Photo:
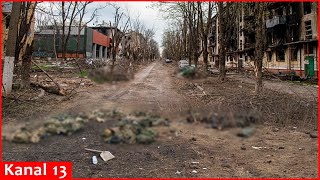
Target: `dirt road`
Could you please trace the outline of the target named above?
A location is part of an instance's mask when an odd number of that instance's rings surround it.
[[[102,84],[88,90],[88,93],[83,93],[70,101],[58,105],[53,108],[51,114],[66,112],[77,113],[97,108],[118,108],[126,112],[131,112],[135,110],[155,112],[170,119],[170,128],[174,128],[175,134],[164,130],[159,136],[156,142],[149,145],[132,145],[124,144],[114,145],[106,144],[100,136],[102,130],[116,123],[116,120],[104,123],[90,122],[81,132],[68,136],[55,136],[47,138],[37,144],[19,144],[3,141],[3,161],[71,161],[73,165],[73,177],[317,177],[317,162],[318,146],[317,139],[313,139],[297,128],[281,128],[275,131],[273,126],[257,126],[255,135],[247,139],[243,139],[235,135],[237,129],[217,130],[200,123],[188,124],[185,119],[189,109],[205,111],[209,111],[213,108],[203,103],[196,102],[184,93],[180,93],[180,81],[173,73],[173,67],[159,62],[154,62],[143,69],[135,75],[135,79],[129,82],[114,84]],[[91,157],[96,154],[84,151],[85,147],[110,151],[116,158],[107,162],[100,161],[96,166],[91,163]],[[3,123],[4,134],[9,133],[18,124],[22,124],[17,120],[6,120],[10,117],[5,117]],[[45,113],[39,112],[29,116],[29,123],[41,122]],[[260,150],[253,147],[261,147]]]

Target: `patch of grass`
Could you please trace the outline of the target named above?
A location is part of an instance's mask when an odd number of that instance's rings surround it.
[[[82,71],[79,73],[79,77],[83,78],[88,76],[89,72],[88,74],[88,71]]]

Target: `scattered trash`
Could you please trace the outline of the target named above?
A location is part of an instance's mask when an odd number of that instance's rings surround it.
[[[252,136],[255,132],[255,128],[253,127],[246,127],[242,129],[241,132],[237,133],[237,136],[247,138]]]
[[[86,140],[86,138],[82,138],[82,140]]]
[[[96,165],[98,162],[97,157],[96,156],[92,156],[92,163]]]
[[[201,169],[206,170],[208,169],[205,167]]]
[[[183,172],[181,172],[177,170],[175,174],[179,174],[179,175]]]
[[[190,162],[193,164],[199,164],[199,162]]]
[[[318,131],[313,131],[315,132],[310,132],[309,134],[311,138],[318,138]]]
[[[299,148],[299,150],[304,150],[304,148]]]
[[[85,150],[93,152],[99,152],[100,153],[100,157],[105,161],[108,161],[116,157],[113,155],[108,151],[103,151],[97,150],[86,148],[85,149]]]

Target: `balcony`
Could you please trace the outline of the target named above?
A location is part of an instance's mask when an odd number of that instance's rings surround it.
[[[272,28],[278,25],[285,24],[286,24],[286,16],[282,15],[283,16],[275,16],[271,19],[268,19],[266,22],[266,27],[268,28]]]

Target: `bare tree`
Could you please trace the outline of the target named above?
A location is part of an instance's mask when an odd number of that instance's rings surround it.
[[[198,2],[199,6],[198,13],[199,13],[200,23],[200,29],[202,40],[203,58],[205,65],[206,69],[208,69],[208,54],[209,56],[208,47],[208,37],[209,31],[211,27],[212,21],[212,13],[215,3],[211,2],[208,2],[207,7],[208,8],[207,13],[207,18],[205,23],[204,20],[204,14],[202,6],[203,3],[202,2]]]
[[[33,38],[31,44],[27,44],[26,42],[27,42],[28,35],[32,22],[34,18],[35,9],[37,4],[37,2],[33,3],[34,2],[25,2],[25,4],[22,9],[22,13],[20,13],[24,16],[20,18],[20,26],[18,38],[17,43],[16,54],[16,58],[19,58],[20,53],[22,48],[25,47],[25,52],[23,53],[22,60],[22,64],[20,70],[21,80],[20,84],[20,88],[28,88],[30,85],[30,72],[31,66],[32,50]]]
[[[255,72],[256,80],[255,87],[255,91],[258,95],[262,90],[263,86],[262,81],[262,66],[264,47],[265,42],[264,40],[265,32],[264,13],[265,7],[265,3],[260,2],[256,2],[255,4],[256,24],[256,28],[255,32],[256,36],[255,47],[254,59],[255,65]]]
[[[71,2],[67,3],[67,7],[65,2],[61,2],[61,8],[62,26],[62,42],[61,40],[62,46],[62,56],[63,60],[66,60],[66,56],[67,46],[70,35],[71,30],[73,22],[77,16],[77,14],[80,12],[76,11],[78,4],[78,2]],[[67,35],[65,31],[66,30],[66,26],[67,20],[69,21],[68,26]],[[64,61],[61,62],[64,63]]]
[[[85,15],[89,13],[87,9],[87,6],[93,2],[86,1],[84,2],[79,2],[77,9],[79,17],[78,29],[77,40],[77,53],[76,57],[79,58],[80,40],[80,36],[81,32],[94,18],[98,16],[98,10],[102,9],[107,6],[102,6],[95,8],[91,13],[89,21],[88,19],[84,24],[83,20]]]
[[[222,82],[223,81],[225,80],[226,72],[225,66],[226,46],[225,33],[224,16],[225,10],[223,6],[223,2],[219,2],[218,5],[218,22],[219,34],[218,32],[219,40],[219,78]]]
[[[112,25],[111,21],[110,23],[111,31],[111,43],[112,53],[111,51],[112,59],[111,74],[112,76],[116,60],[116,57],[120,42],[121,42],[123,36],[124,36],[128,29],[130,20],[130,17],[127,17],[125,23],[121,28],[120,25],[120,24],[123,19],[121,18],[125,17],[124,13],[122,11],[120,14],[120,7],[118,7],[115,5],[112,6],[115,8],[114,20],[114,24]]]
[[[19,19],[20,17],[20,12],[22,4],[21,2],[13,2],[10,21],[9,26],[9,30],[7,43],[6,54],[4,61],[3,72],[3,78],[2,85],[4,94],[2,95],[7,96],[11,93],[12,89],[13,74],[15,57],[16,46],[18,30]]]

